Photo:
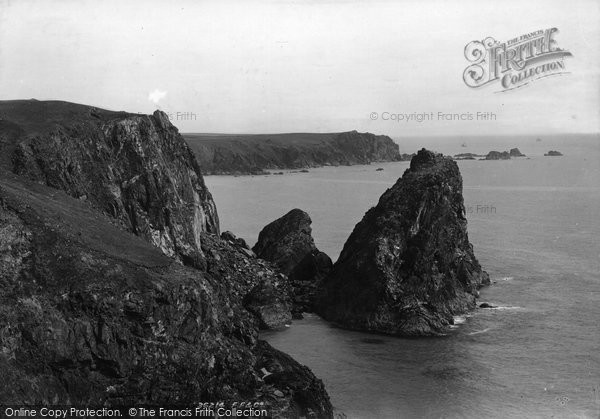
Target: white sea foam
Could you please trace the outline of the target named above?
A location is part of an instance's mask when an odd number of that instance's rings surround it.
[[[492,328],[485,328],[485,329],[468,333],[468,335],[475,335],[479,334],[484,333],[490,330]]]
[[[500,311],[505,310],[519,310],[523,308],[519,306],[495,306],[494,304],[490,303],[491,307],[485,307],[480,309],[483,310],[496,310]]]
[[[466,320],[467,316],[455,316],[453,317],[454,323],[455,324],[451,325],[451,328],[457,328],[459,324],[460,325],[466,322]]]

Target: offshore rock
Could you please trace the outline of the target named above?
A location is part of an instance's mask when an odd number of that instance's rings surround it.
[[[192,151],[163,112],[157,111],[152,115],[131,114],[123,112],[113,112],[65,102],[53,101],[7,101],[0,103],[0,110],[5,120],[13,124],[19,130],[5,131],[7,137],[1,147],[10,156],[10,162],[3,161],[5,168],[30,179],[67,192],[71,196],[85,200],[121,222],[128,230],[152,243],[169,256],[176,256],[185,263],[200,267],[203,263],[201,251],[200,232],[219,233],[219,223],[215,204],[205,184]]]
[[[468,238],[462,191],[462,180],[457,164],[450,158],[422,149],[412,160],[402,178],[382,195],[377,206],[370,209],[355,227],[331,273],[323,282],[317,303],[317,312],[327,319],[347,328],[397,335],[417,336],[442,334],[453,321],[453,316],[474,308],[478,288],[489,283],[489,277],[480,267]]]
[[[509,160],[511,157],[510,153],[506,151],[501,152],[497,151],[491,151],[486,155],[485,160]]]
[[[332,261],[327,255],[316,248],[312,234],[311,225],[312,221],[307,213],[299,209],[293,209],[282,217],[272,222],[263,228],[259,235],[258,241],[253,248],[258,257],[273,262],[282,273],[288,276],[292,286],[292,290],[294,306],[293,310],[296,317],[300,317],[302,312],[310,312],[314,311],[313,305],[318,282],[328,274],[332,267]]]
[[[511,148],[509,152],[511,158],[514,157],[526,157],[526,155],[520,152],[521,151],[517,148]]]

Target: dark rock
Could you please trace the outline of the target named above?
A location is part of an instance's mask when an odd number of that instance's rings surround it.
[[[563,156],[562,152],[551,150],[544,154],[544,156]]]
[[[511,158],[511,155],[506,151],[501,152],[497,151],[491,151],[486,155],[485,159],[488,160],[507,160]]]
[[[376,171],[382,171],[385,169],[381,168],[377,168]]]
[[[77,117],[76,110],[84,106],[57,102],[37,102],[14,105],[7,113],[17,121],[22,121],[21,115],[26,112],[45,114],[52,113],[53,119],[43,119],[31,127],[22,122],[23,134],[14,139],[11,170],[30,179],[64,191],[74,197],[85,196],[90,203],[121,222],[128,230],[157,246],[168,256],[176,256],[186,263],[201,267],[203,263],[200,248],[200,232],[219,233],[219,223],[215,204],[204,182],[194,155],[179,133],[163,112],[157,111],[151,116],[103,111],[94,108]]]
[[[269,373],[264,379],[265,384],[275,387],[273,394],[277,396],[276,405],[271,405],[274,417],[299,418],[316,419],[333,417],[333,410],[321,380],[316,379],[308,368],[300,365],[290,357],[282,352],[275,350],[263,341],[257,343],[258,365]],[[276,390],[277,389],[286,389],[289,396],[285,397],[286,391]],[[280,392],[285,394],[282,400]]]
[[[282,217],[269,224],[260,232],[258,240],[253,249],[259,258],[273,262],[282,273],[288,276],[292,286],[292,295],[294,306],[293,310],[296,316],[303,312],[313,312],[313,302],[318,282],[331,271],[332,261],[326,254],[318,250],[311,235],[312,230],[310,226],[312,222],[308,214],[300,209],[293,209]]]
[[[485,303],[483,303],[479,304],[479,308],[486,308],[488,309],[495,308],[497,307],[492,305],[488,303],[483,302]]]
[[[409,161],[417,154],[413,153],[410,154],[402,153],[400,157],[400,161]]]
[[[58,191],[2,173],[0,187],[0,349],[1,401],[10,404],[73,404],[107,406],[134,404],[167,405],[173,403],[192,405],[199,402],[248,400],[265,403],[282,417],[298,417],[295,412],[314,412],[317,417],[331,417],[331,406],[322,384],[309,370],[258,339],[256,322],[241,305],[245,284],[237,282],[236,259],[212,267],[212,253],[218,250],[223,260],[239,253],[232,248],[225,251],[214,246],[229,246],[224,242],[204,232],[203,243],[210,270],[205,272],[181,265],[150,244],[113,224],[110,218],[97,212],[87,204]],[[261,370],[266,366],[280,375],[267,383],[263,381]],[[275,389],[285,396],[274,402],[268,395]]]
[[[415,336],[440,334],[452,323],[454,315],[475,308],[475,296],[479,287],[489,283],[489,277],[480,267],[468,238],[462,191],[462,179],[456,162],[449,158],[423,149],[412,159],[410,167],[396,183],[382,195],[377,206],[368,211],[352,232],[330,274],[323,282],[317,301],[317,313],[343,327],[389,334]]]
[[[519,149],[518,148],[514,148],[509,151],[510,157],[526,157],[526,155],[521,153]]]
[[[258,326],[262,329],[279,329],[291,323],[292,315],[291,288],[287,277],[281,275],[271,263],[257,259],[252,251],[239,245],[236,240],[232,242],[218,239],[215,235],[202,234],[202,249],[206,255],[207,267],[208,272],[221,277],[226,272],[230,296],[239,300],[258,319]]]
[[[233,244],[244,249],[250,249],[246,242],[243,238],[239,238],[235,236],[235,234],[230,231],[226,231],[221,234],[221,238],[228,241]]]
[[[331,405],[320,381],[307,369],[258,339],[258,325],[277,325],[276,317],[290,317],[289,283],[268,263],[249,256],[247,246],[233,235],[219,239],[217,214],[194,158],[164,114],[149,116],[107,111],[64,102],[0,101],[0,113],[10,120],[0,122],[0,377],[0,401],[11,404],[74,404],[108,406],[132,404],[192,405],[198,402],[251,400],[264,403],[281,417],[297,417],[296,412],[315,412],[318,417],[331,417]],[[263,370],[268,359],[277,359],[289,382],[265,383]],[[253,297],[258,289],[269,290],[268,299],[262,294],[258,313],[250,313],[258,304]],[[274,402],[272,394],[275,389],[285,396]],[[108,190],[116,197],[111,201],[102,201]],[[6,172],[15,169],[21,176]]]
[[[260,327],[264,329],[276,329],[284,327],[290,324],[292,320],[291,307],[290,301],[288,293],[282,292],[279,283],[275,282],[261,282],[246,295],[244,302],[244,306],[260,320]]]

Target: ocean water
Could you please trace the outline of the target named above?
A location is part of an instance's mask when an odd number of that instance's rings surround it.
[[[458,161],[463,178],[469,236],[481,265],[490,273],[494,284],[481,290],[481,300],[499,307],[495,309],[479,309],[457,320],[457,326],[442,338],[405,339],[348,331],[333,327],[315,315],[308,315],[284,331],[263,333],[263,338],[309,367],[324,382],[339,417],[358,418],[525,418],[600,418],[600,139],[572,137],[536,140],[524,137],[507,144],[493,138],[461,147],[463,139],[417,139],[400,142],[402,152],[414,152],[423,145],[447,153],[472,152],[483,153],[492,149],[503,150],[516,146],[530,157],[505,161]],[[400,177],[409,163],[400,162],[348,167],[328,167],[277,176],[236,177],[214,176],[205,178],[217,204],[223,230],[231,230],[253,246],[262,227],[296,206],[308,212],[313,220],[313,233],[317,246],[335,260],[352,229],[368,208],[375,205],[380,195]],[[551,148],[564,152],[564,157],[542,157]]]

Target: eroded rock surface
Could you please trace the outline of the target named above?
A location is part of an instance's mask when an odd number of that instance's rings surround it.
[[[259,323],[273,328],[291,317],[287,279],[266,262],[257,259],[243,243],[219,238],[217,213],[193,156],[163,114],[149,116],[112,112],[64,102],[13,101],[0,103],[0,280],[0,375],[5,385],[0,386],[0,404],[78,404],[111,406],[128,404],[185,405],[210,401],[262,401],[276,417],[332,417],[331,405],[321,382],[306,368],[258,339]],[[279,304],[279,317],[252,311],[250,296],[257,287],[271,287],[274,298],[262,302],[262,307]],[[284,378],[266,382],[265,371]]]
[[[292,286],[292,293],[294,305],[294,314],[299,317],[302,312],[314,312],[314,300],[317,289],[318,282],[329,273],[332,267],[332,261],[327,255],[316,248],[312,235],[311,220],[307,213],[299,209],[293,209],[282,217],[265,226],[259,235],[258,241],[253,248],[258,257],[273,262],[282,273],[288,276]]]
[[[167,255],[181,258],[185,263],[202,266],[200,232],[219,233],[219,224],[216,208],[211,195],[205,185],[198,165],[191,150],[163,112],[157,111],[151,116],[108,111],[62,102],[13,101],[3,103],[0,107],[5,119],[21,129],[13,135],[12,150],[2,149],[11,155],[11,167],[6,168],[20,175],[66,192],[73,197],[87,201],[118,220],[130,231],[157,246]]]
[[[480,267],[468,238],[462,191],[462,180],[457,164],[452,159],[423,149],[412,159],[410,167],[396,183],[382,195],[377,206],[370,209],[355,227],[331,273],[324,281],[318,300],[317,312],[327,319],[347,328],[398,335],[417,336],[441,334],[453,321],[453,316],[474,308],[478,288],[489,282],[489,277]]]

